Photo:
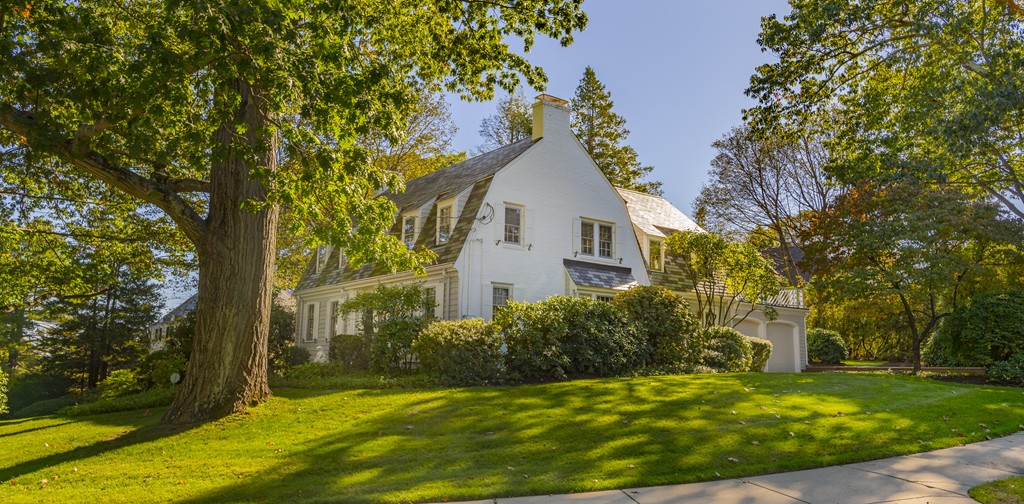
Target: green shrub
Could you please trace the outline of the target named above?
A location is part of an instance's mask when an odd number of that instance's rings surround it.
[[[0,415],[8,413],[7,398],[7,386],[8,380],[7,375],[1,367],[0,369]]]
[[[807,331],[807,335],[808,357],[810,361],[829,364],[837,364],[848,357],[848,351],[843,339],[837,332],[825,329],[818,328],[814,328]]]
[[[120,369],[114,371],[105,379],[97,385],[97,394],[100,399],[112,399],[142,392],[145,388],[145,384],[140,376],[133,369]]]
[[[1010,384],[1020,386],[1024,386],[1024,353],[1020,353],[1013,356],[1008,361],[999,361],[994,363],[987,369],[986,378],[990,382]]]
[[[139,373],[146,384],[148,388],[169,388],[173,386],[170,378],[174,373],[183,374],[187,363],[185,357],[179,352],[167,349],[163,349],[152,353],[146,356],[143,360],[139,369]]]
[[[374,370],[384,373],[392,373],[410,369],[409,360],[412,354],[412,345],[419,333],[426,326],[426,319],[422,317],[396,317],[378,323],[377,332],[372,338],[371,347],[371,363]]]
[[[372,337],[365,335],[359,334],[357,335],[337,335],[331,338],[329,352],[329,359],[331,363],[335,363],[347,369],[360,370],[366,370],[370,368],[371,358],[371,345]]]
[[[419,356],[420,370],[447,385],[456,386],[484,385],[500,382],[503,374],[501,341],[491,326],[480,319],[456,321],[434,321],[422,331],[413,346],[413,351]]]
[[[752,358],[749,370],[753,372],[764,372],[773,350],[773,346],[771,341],[761,338],[748,336],[747,338],[752,347]]]
[[[975,297],[968,306],[958,310],[945,320],[923,351],[923,359],[930,364],[944,366],[972,366],[987,367],[997,362],[1008,361],[1014,356],[1024,353],[1024,292],[1012,291],[1010,292],[982,294]]]
[[[8,407],[10,411],[17,412],[39,401],[63,397],[68,394],[68,390],[74,384],[73,380],[65,376],[36,373],[20,374],[10,381],[8,392]]]
[[[161,407],[169,405],[173,399],[176,389],[157,389],[135,393],[118,397],[104,398],[93,402],[64,407],[57,412],[60,416],[75,417]]]
[[[404,374],[400,376],[387,376],[367,371],[347,369],[339,365],[331,363],[309,363],[294,367],[286,376],[274,376],[269,378],[272,388],[284,387],[308,389],[376,389],[399,388],[424,388],[433,384],[428,376],[422,373]]]
[[[64,408],[75,404],[75,399],[69,395],[64,397],[52,398],[34,402],[17,410],[13,410],[8,417],[15,418],[21,418],[41,416],[54,414]]]
[[[709,327],[704,330],[704,340],[707,345],[703,355],[703,364],[717,372],[744,372],[750,370],[753,357],[753,349],[748,337],[744,336],[735,329],[730,327]]]
[[[287,355],[286,360],[288,364],[288,370],[295,366],[301,365],[310,362],[311,356],[310,352],[307,349],[299,347],[290,347],[287,351]]]
[[[559,330],[561,353],[568,357],[569,367],[565,369],[566,373],[604,376],[612,376],[638,369],[647,358],[647,346],[633,324],[626,317],[624,311],[612,304],[587,297],[553,296],[538,304],[545,316]]]
[[[639,286],[619,294],[611,301],[623,310],[628,318],[635,323],[640,335],[647,344],[646,366],[651,367],[669,366],[682,363],[694,365],[699,363],[703,347],[700,338],[699,322],[695,314],[690,311],[688,302],[677,294],[666,288],[658,286]]]
[[[505,366],[510,378],[517,380],[530,379],[552,379],[561,380],[566,378],[566,369],[570,367],[569,359],[562,351],[559,342],[562,328],[546,318],[547,314],[538,303],[525,303],[511,302],[497,312],[492,322],[495,331],[500,333],[506,346]]]

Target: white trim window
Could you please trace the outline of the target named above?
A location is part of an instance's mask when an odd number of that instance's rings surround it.
[[[517,205],[505,204],[504,227],[504,233],[503,242],[510,244],[521,245],[523,238],[523,221],[524,207]]]
[[[330,252],[326,246],[317,246],[315,253],[315,273],[319,273],[323,270]]]
[[[508,302],[513,300],[513,284],[502,284],[494,283],[492,286],[492,315],[496,315],[502,307],[507,306]]]
[[[338,334],[337,327],[338,318],[338,314],[340,302],[336,300],[330,302],[330,311],[328,315],[328,323],[329,331],[327,336],[329,340]]]
[[[439,204],[437,214],[437,231],[436,242],[439,244],[447,243],[451,236],[454,204],[450,203]]]
[[[315,328],[315,311],[316,305],[313,303],[309,303],[306,308],[306,318],[304,330],[304,341],[313,341]]]
[[[649,269],[656,271],[664,271],[664,266],[665,254],[663,240],[649,238],[648,243]]]
[[[595,240],[596,242],[597,256],[601,258],[610,259],[614,257],[614,225],[609,223],[604,223],[586,220],[581,220],[580,247],[580,253],[584,255],[595,256]]]
[[[416,223],[417,219],[415,215],[411,215],[403,217],[402,235],[402,239],[407,249],[413,249],[415,244],[416,236]]]

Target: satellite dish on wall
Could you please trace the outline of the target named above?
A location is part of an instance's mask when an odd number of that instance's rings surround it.
[[[176,384],[180,382],[181,378],[180,374],[176,372],[177,373],[172,373],[170,376],[170,380],[172,384]]]
[[[489,203],[485,203],[483,211],[481,215],[477,220],[484,224],[489,224],[493,220],[495,212],[494,207]]]

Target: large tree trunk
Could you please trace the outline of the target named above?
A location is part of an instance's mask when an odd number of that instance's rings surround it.
[[[211,172],[211,189],[207,232],[197,249],[199,262],[199,284],[194,345],[182,385],[163,420],[168,423],[190,423],[212,419],[238,412],[271,396],[267,380],[267,355],[278,210],[276,206],[255,212],[241,209],[245,200],[264,201],[267,193],[260,182],[251,177],[251,167],[245,160],[240,143],[260,153],[258,163],[271,169],[276,169],[276,139],[268,132],[266,110],[251,86],[242,80],[234,79],[226,84],[227,93],[241,97],[234,118],[215,132],[215,142],[218,146]],[[237,124],[246,126],[244,137],[234,137]]]

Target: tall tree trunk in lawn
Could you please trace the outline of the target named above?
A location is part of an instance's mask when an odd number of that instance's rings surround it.
[[[233,78],[226,86],[241,99],[232,119],[215,132],[216,144],[224,151],[215,157],[211,170],[210,202],[207,231],[198,247],[199,281],[194,345],[181,388],[163,419],[167,423],[189,423],[216,418],[239,411],[267,399],[270,395],[267,379],[267,355],[278,210],[277,205],[258,211],[240,210],[245,200],[266,200],[266,189],[251,176],[251,166],[245,162],[239,143],[250,149],[258,149],[259,163],[273,170],[276,166],[275,142],[259,138],[267,132],[267,110],[249,83]]]

